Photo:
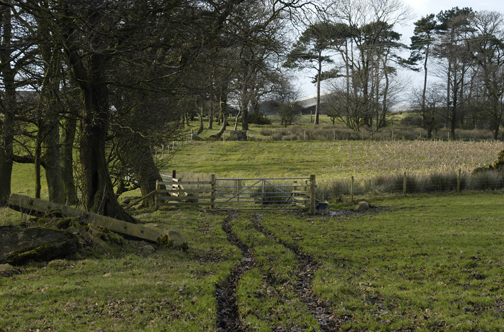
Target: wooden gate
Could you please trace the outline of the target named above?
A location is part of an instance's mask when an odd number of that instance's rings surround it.
[[[315,213],[315,175],[308,178],[237,178],[233,179],[217,178],[212,174],[210,181],[185,181],[179,178],[173,178],[169,181],[158,182],[156,186],[156,207],[174,205],[189,205],[208,206],[212,209],[235,210],[280,209],[305,209]]]

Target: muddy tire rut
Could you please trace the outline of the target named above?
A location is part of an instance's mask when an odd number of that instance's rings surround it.
[[[299,262],[298,266],[296,288],[296,292],[306,306],[309,307],[312,314],[318,322],[322,331],[337,331],[342,330],[341,326],[344,321],[337,318],[335,313],[331,308],[330,304],[320,299],[313,293],[312,286],[314,275],[319,265],[312,256],[302,251],[299,247],[284,241],[276,237],[275,234],[266,229],[261,225],[260,221],[262,217],[257,215],[253,218],[252,222],[257,231],[262,233],[269,238],[284,246],[295,254]]]
[[[228,241],[236,246],[241,250],[243,257],[240,263],[232,269],[230,274],[225,281],[217,284],[215,293],[217,308],[217,331],[235,331],[240,332],[245,331],[240,320],[237,301],[236,290],[239,281],[247,271],[255,265],[253,254],[253,250],[243,243],[233,231],[230,222],[237,216],[230,214],[223,220],[222,228],[227,235]]]

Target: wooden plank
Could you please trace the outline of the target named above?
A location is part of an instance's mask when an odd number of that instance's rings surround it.
[[[162,206],[202,206],[209,206],[213,204],[210,202],[203,203],[201,202],[194,202],[194,203],[179,201],[169,201],[171,202],[161,203],[159,204],[160,208]]]
[[[194,200],[209,200],[213,197],[211,196],[187,196],[173,197],[173,196],[169,198],[166,198],[166,200],[189,200],[187,201]]]
[[[209,181],[180,181],[175,184],[172,182],[159,182],[159,185],[163,185],[168,186],[173,184],[174,185],[209,185],[212,183]]]
[[[122,234],[150,241],[157,242],[158,238],[163,234],[161,231],[140,225],[127,222],[74,208],[64,205],[16,194],[11,194],[9,201],[9,207],[15,210],[34,215],[42,214],[51,211],[61,211],[61,213],[69,217],[78,218],[83,221],[92,225],[104,227],[112,231]]]
[[[180,193],[209,193],[212,191],[209,189],[187,189],[179,190],[181,189],[171,190],[167,189],[165,190],[159,190],[159,193],[171,193],[175,192]]]

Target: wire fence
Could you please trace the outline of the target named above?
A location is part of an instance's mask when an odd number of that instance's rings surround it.
[[[341,198],[343,196],[350,196],[352,201],[355,195],[390,193],[414,194],[427,193],[459,192],[466,191],[492,191],[504,189],[504,172],[494,171],[488,171],[472,173],[466,173],[459,170],[445,173],[421,174],[409,174],[406,172],[400,174],[384,175],[369,179],[360,180],[352,176],[347,180],[338,180],[322,184],[318,186],[316,196],[317,200],[329,200]]]

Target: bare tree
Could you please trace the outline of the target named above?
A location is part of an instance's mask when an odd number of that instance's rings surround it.
[[[456,139],[456,134],[455,130],[460,122],[464,104],[467,100],[465,95],[466,83],[470,77],[468,74],[471,69],[472,62],[467,46],[470,30],[469,17],[472,16],[472,9],[468,8],[460,9],[456,7],[450,10],[440,12],[437,17],[440,22],[438,29],[438,40],[435,46],[435,55],[441,60],[438,72],[438,76],[446,79],[446,112],[445,117],[449,126],[451,139]]]
[[[503,122],[504,109],[502,100],[504,93],[504,20],[501,13],[493,12],[478,12],[469,18],[471,26],[469,43],[467,44],[472,58],[476,63],[478,68],[477,73],[484,89],[485,96],[484,100],[480,101],[480,110],[486,114],[491,122],[490,126],[493,132],[494,139],[498,139],[500,126]]]
[[[422,90],[413,92],[413,105],[417,111],[416,111],[420,116],[420,120],[417,126],[427,131],[427,138],[432,138],[432,132],[442,127],[444,105],[445,101],[445,97],[443,94],[443,87],[439,85],[431,85],[426,91]]]
[[[405,23],[410,17],[411,9],[400,0],[378,1],[344,0],[334,3],[332,12],[338,25],[346,29],[340,29],[338,37],[339,42],[335,44],[335,48],[340,54],[345,69],[346,93],[343,93],[342,84],[335,83],[336,95],[347,100],[346,105],[339,102],[335,104],[336,109],[340,117],[344,114],[343,122],[355,130],[359,130],[364,123],[369,130],[376,131],[387,125],[386,116],[392,106],[391,90],[392,80],[396,73],[396,66],[406,64],[405,60],[400,58],[398,50],[404,47],[399,41],[401,35],[393,30],[394,26]]]

